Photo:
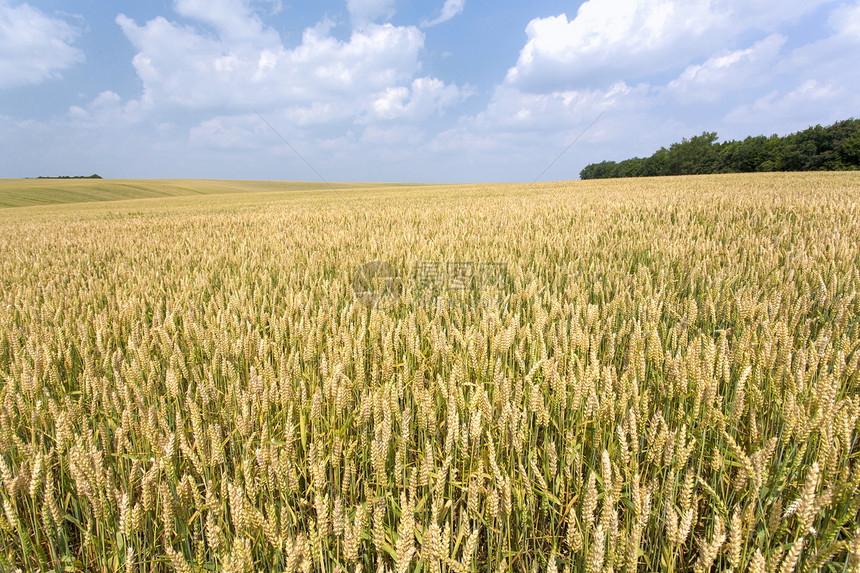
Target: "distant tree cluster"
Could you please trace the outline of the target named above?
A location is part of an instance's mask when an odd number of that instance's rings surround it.
[[[776,135],[748,137],[742,141],[717,142],[717,132],[708,132],[673,144],[667,149],[663,147],[649,157],[589,164],[580,173],[581,179],[703,174],[784,171],[828,171],[860,169],[860,119],[851,118],[824,128],[819,125],[782,137]]]
[[[89,176],[38,176],[37,179],[103,179],[99,174],[93,174]]]

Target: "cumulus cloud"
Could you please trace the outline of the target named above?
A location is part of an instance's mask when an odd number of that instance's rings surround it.
[[[443,157],[449,154],[460,154],[463,161],[466,157],[484,180],[512,179],[524,181],[533,178],[578,135],[584,133],[580,144],[568,154],[568,159],[578,157],[591,145],[587,142],[606,137],[607,125],[613,125],[612,129],[623,129],[625,122],[616,120],[623,117],[629,121],[631,111],[638,105],[634,102],[648,99],[648,86],[629,86],[622,81],[605,89],[569,90],[539,94],[524,92],[507,85],[498,86],[486,108],[473,116],[461,118],[457,125],[440,133],[429,142],[427,147],[430,152]],[[608,111],[608,115],[583,133],[586,128],[602,113]],[[555,174],[564,172],[563,160]],[[567,174],[561,178],[573,178],[575,174]],[[610,116],[615,123],[607,122]]]
[[[41,83],[46,80],[60,77],[60,71],[84,61],[84,53],[73,45],[81,31],[63,18],[50,16],[26,3],[14,7],[6,0],[0,0],[0,89]]]
[[[278,33],[267,25],[252,0],[217,0],[211,4],[196,0],[174,0],[177,19],[161,16],[139,23],[121,13],[115,20],[136,50],[132,63],[144,87],[141,97],[124,103],[115,92],[105,92],[88,104],[70,107],[68,119],[71,124],[105,125],[138,122],[135,128],[142,128],[140,117],[148,113],[149,122],[171,117],[180,124],[165,126],[175,144],[185,149],[184,153],[227,160],[232,152],[250,164],[272,165],[293,160],[288,149],[281,145],[254,111],[259,111],[313,164],[328,175],[347,168],[356,169],[355,157],[375,153],[374,157],[387,157],[384,147],[394,145],[412,146],[408,154],[415,154],[427,137],[421,123],[429,117],[438,117],[473,93],[472,88],[449,83],[421,73],[425,35],[418,27],[378,22],[393,11],[393,2],[349,2],[353,28],[346,37],[333,35],[334,22],[326,18],[304,31],[297,45],[285,46]]]
[[[785,75],[802,75],[822,81],[834,81],[840,83],[853,82],[853,88],[860,88],[860,69],[856,64],[856,55],[860,46],[860,4],[837,6],[827,19],[833,34],[813,42],[796,47],[781,63],[778,71]]]
[[[86,108],[79,106],[71,106],[69,110],[69,117],[89,120],[93,120],[93,114],[106,110],[115,110],[121,107],[121,97],[113,91],[107,90],[98,95]]]
[[[218,116],[204,121],[190,130],[190,142],[193,147],[226,150],[246,150],[258,147],[257,143],[265,134],[268,127],[263,124],[255,114],[244,114],[235,116]]]
[[[580,168],[585,162],[648,155],[661,146],[708,129],[730,139],[779,129],[789,131],[856,115],[860,98],[860,70],[851,62],[860,47],[860,5],[855,2],[828,7],[831,33],[813,41],[789,42],[788,37],[800,20],[827,4],[829,0],[764,0],[752,4],[743,0],[586,0],[572,19],[565,14],[531,20],[526,29],[527,39],[514,63],[482,112],[461,119],[458,125],[439,134],[430,145],[438,152],[474,149],[473,157],[521,157],[535,149],[533,163],[560,150],[602,110],[607,111],[570,154],[580,156]]]
[[[460,90],[457,86],[447,85],[440,80],[430,77],[416,78],[409,87],[400,86],[388,88],[373,101],[372,110],[374,118],[389,120],[393,119],[404,120],[421,120],[433,114],[439,114],[447,107],[462,100],[469,92]]]
[[[829,16],[830,34],[815,41],[798,46],[774,62],[770,74],[776,79],[766,87],[767,91],[750,102],[738,102],[724,118],[737,137],[752,133],[786,132],[857,116],[857,111],[860,107],[860,71],[855,62],[860,45],[860,4],[837,6]]]
[[[380,126],[373,125],[364,130],[360,139],[363,144],[369,144],[378,146],[380,152],[387,147],[392,152],[401,154],[410,152],[409,148],[405,149],[401,146],[396,146],[391,150],[391,143],[402,143],[412,146],[418,146],[424,144],[424,134],[421,129],[413,125],[404,124]]]
[[[0,171],[28,175],[92,165],[89,169],[107,175],[138,176],[315,178],[315,174],[252,112],[259,110],[298,151],[330,180],[531,180],[602,112],[606,112],[542,179],[572,179],[587,162],[651,154],[661,146],[706,131],[718,131],[723,140],[776,131],[784,133],[857,115],[860,108],[860,70],[854,62],[860,46],[860,3],[849,0],[586,0],[577,12],[530,21],[518,57],[503,63],[509,70],[480,87],[485,101],[458,118],[451,112],[476,90],[432,76],[422,63],[429,27],[454,18],[464,10],[465,0],[434,0],[429,19],[415,25],[392,25],[397,0],[346,0],[349,21],[322,20],[288,45],[268,19],[281,0],[170,0],[174,11],[142,22],[120,14],[115,20],[134,48],[133,65],[144,88],[140,95],[128,101],[119,87],[73,101],[65,116],[31,121],[0,117]],[[0,88],[46,81],[83,58],[75,43],[80,32],[71,20],[43,13],[18,0],[0,0]],[[10,56],[10,34],[25,30],[30,42],[16,39]],[[816,24],[799,32],[801,19],[811,14]]]
[[[251,10],[248,0],[174,0],[174,10],[183,17],[208,24],[215,28],[222,38],[234,41],[250,41],[256,44],[278,42],[277,35],[274,31],[265,28],[258,16]]]
[[[688,66],[679,77],[668,84],[667,90],[672,97],[686,103],[716,101],[734,90],[762,86],[769,78],[768,70],[773,65],[786,41],[785,36],[773,34],[745,49],[723,52],[709,58],[702,64]]]
[[[726,115],[726,120],[731,123],[742,124],[747,130],[753,126],[759,130],[768,130],[768,126],[784,126],[784,130],[799,130],[815,124],[832,122],[844,118],[838,109],[846,94],[845,89],[835,84],[823,84],[815,80],[807,80],[789,92],[782,95],[776,89],[751,104],[741,104]],[[823,115],[821,110],[831,110]]]
[[[692,1],[676,8],[671,2],[640,2],[636,0],[589,0],[581,6],[575,18],[568,20],[566,14],[531,20],[526,29],[528,39],[515,66],[508,71],[506,82],[517,87],[539,91],[561,86],[578,86],[601,83],[629,75],[640,76],[670,68],[689,57],[688,53],[677,50],[683,44],[696,44],[705,39],[708,15],[708,3]]]
[[[149,107],[145,99],[122,102],[122,98],[116,93],[110,90],[105,90],[85,106],[72,105],[68,110],[67,117],[76,128],[90,129],[104,127],[121,128],[137,123],[143,120]]]
[[[366,22],[353,30],[347,39],[336,39],[331,33],[333,22],[326,20],[304,30],[300,44],[292,48],[285,47],[276,32],[264,25],[247,0],[216,0],[211,11],[203,0],[176,0],[176,9],[189,23],[176,23],[159,16],[141,25],[121,13],[115,20],[138,51],[132,62],[145,88],[139,107],[158,109],[183,108],[217,115],[212,123],[196,127],[197,140],[217,136],[220,141],[226,141],[223,117],[241,116],[251,110],[267,111],[295,126],[319,126],[335,123],[369,124],[374,121],[418,121],[462,101],[471,91],[432,77],[416,77],[421,69],[420,53],[424,45],[424,34],[418,27]],[[390,8],[390,2],[350,2],[349,7],[355,17],[369,18]],[[196,28],[200,24],[214,28],[215,34]]]
[[[854,38],[856,40],[860,40],[860,3],[837,7],[833,12],[830,18],[831,26],[835,28],[839,34]]]
[[[620,79],[642,78],[686,64],[693,58],[712,55],[715,50],[727,48],[729,43],[743,32],[751,30],[769,30],[813,10],[825,0],[779,2],[774,0],[750,3],[745,0],[725,0],[721,2],[706,0],[675,1],[671,0],[588,0],[580,6],[576,16],[569,20],[566,14],[531,20],[526,30],[528,38],[515,66],[508,70],[506,82],[519,88],[536,91],[611,83]]]
[[[395,0],[347,0],[347,7],[352,21],[354,25],[361,27],[381,19],[389,19],[394,15],[395,9]]]
[[[450,20],[464,11],[465,4],[465,0],[446,0],[440,14],[437,18],[427,21],[422,22],[422,27],[431,27]]]
[[[539,94],[524,92],[508,86],[500,86],[495,92],[486,110],[477,115],[475,123],[479,126],[516,132],[529,131],[554,131],[586,124],[601,112],[619,105],[634,94],[643,98],[643,87],[632,88],[622,81],[603,89],[565,90]]]
[[[333,115],[357,113],[371,104],[380,92],[411,82],[420,67],[419,55],[425,41],[422,32],[414,26],[396,26],[389,24],[369,24],[354,30],[349,38],[343,41],[331,37],[327,23],[305,30],[300,45],[292,49],[285,48],[270,29],[260,28],[259,43],[234,41],[232,36],[212,36],[158,17],[140,26],[123,14],[116,19],[126,35],[138,50],[133,63],[144,85],[145,92],[155,105],[174,105],[200,109],[292,108],[296,111],[312,109],[316,117],[328,109]],[[249,29],[259,26],[255,17],[244,23]],[[206,17],[213,22],[221,17]]]

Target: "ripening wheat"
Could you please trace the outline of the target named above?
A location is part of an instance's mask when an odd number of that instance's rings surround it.
[[[121,204],[73,210],[60,207],[0,211],[0,570],[383,572],[388,571],[812,571],[828,563],[857,570],[860,559],[860,221],[857,174],[769,174],[512,186],[431,187],[298,196],[282,194],[138,202],[130,215]],[[486,263],[501,271],[492,277],[437,276]]]

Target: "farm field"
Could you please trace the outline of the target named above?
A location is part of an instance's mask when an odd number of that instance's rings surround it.
[[[218,194],[277,192],[289,191],[298,192],[317,192],[321,190],[330,190],[328,186],[321,182],[194,180],[67,179],[63,180],[41,179],[0,179],[0,208],[40,205],[98,202],[167,197],[179,197]],[[398,184],[332,183],[334,189],[365,188],[369,186],[380,188],[402,186]]]
[[[859,571],[860,557],[860,172],[694,176],[507,185],[343,186],[257,182],[79,181],[0,182],[0,300],[0,571],[357,572],[604,571]]]

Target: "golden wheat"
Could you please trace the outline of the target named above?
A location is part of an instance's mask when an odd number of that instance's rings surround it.
[[[0,570],[210,571],[569,571],[660,570],[811,571],[826,565],[857,570],[860,556],[860,251],[859,176],[848,173],[692,177],[508,186],[446,186],[295,195],[275,193],[0,211]]]

